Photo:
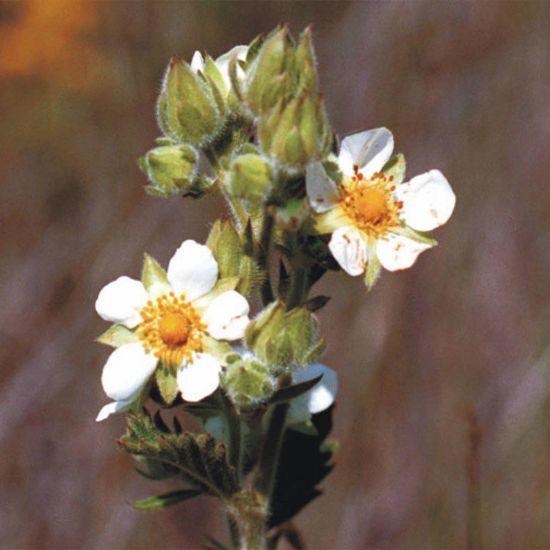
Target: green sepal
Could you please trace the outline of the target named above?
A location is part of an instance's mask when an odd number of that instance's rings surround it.
[[[302,91],[317,92],[318,86],[318,77],[316,67],[315,55],[312,42],[311,29],[309,25],[303,32],[300,38],[295,54],[297,74],[299,79],[297,92],[301,93]]]
[[[302,360],[304,365],[307,365],[315,362],[322,357],[325,352],[326,348],[326,342],[324,338],[321,338],[307,351]]]
[[[155,372],[155,380],[161,396],[165,404],[169,407],[177,397],[179,390],[177,383],[176,370],[173,366],[164,364],[161,361]]]
[[[137,334],[123,325],[118,324],[114,324],[96,339],[97,342],[116,348],[120,347],[124,345],[139,342],[139,338]]]
[[[202,490],[192,489],[187,489],[172,492],[135,501],[130,505],[137,510],[148,510],[164,508],[177,504],[203,494]]]
[[[266,38],[264,34],[260,34],[253,39],[249,45],[247,52],[246,60],[248,67],[254,61],[259,53],[264,42]]]
[[[212,82],[218,89],[222,96],[222,98],[226,96],[228,91],[225,82],[221,73],[218,67],[210,55],[206,55],[204,67],[204,72],[206,76],[210,78]]]
[[[170,288],[170,284],[167,278],[166,272],[158,262],[158,261],[148,254],[144,254],[144,260],[141,279],[144,286],[147,291],[150,292],[156,287],[163,287]]]
[[[395,228],[392,228],[392,232],[415,241],[432,246],[436,246],[438,244],[436,240],[431,236],[431,233],[427,232],[422,232],[414,230],[408,226],[403,225]]]
[[[185,481],[194,488],[204,493],[226,498],[237,492],[239,488],[235,468],[228,463],[225,445],[219,443],[208,433],[197,435],[185,432],[179,434],[171,432],[166,433],[155,426],[149,414],[145,412],[144,414],[129,414],[127,418],[128,426],[126,434],[119,440],[119,445],[129,453],[139,458],[143,464],[143,459],[160,463],[162,468],[166,467],[176,475],[170,477],[176,477]]]
[[[373,242],[368,244],[368,260],[364,276],[364,280],[367,290],[371,290],[377,281],[381,273],[382,266],[376,252],[376,244],[377,243]]]
[[[212,355],[217,359],[222,362],[223,362],[227,354],[231,352],[232,350],[231,346],[228,342],[214,339],[213,337],[207,335],[203,335],[203,345],[204,351]]]
[[[232,91],[233,91],[238,101],[243,101],[243,91],[237,74],[238,64],[238,60],[236,56],[229,60],[228,68],[228,72],[231,84]]]
[[[240,276],[240,261],[244,251],[240,238],[234,226],[230,221],[224,220],[216,220],[210,231],[206,244],[212,252],[218,264],[219,276],[221,278]]]
[[[390,181],[389,183],[395,185],[402,183],[405,177],[406,167],[406,163],[405,158],[403,154],[399,153],[400,154],[393,155],[389,160],[384,166],[381,171]]]

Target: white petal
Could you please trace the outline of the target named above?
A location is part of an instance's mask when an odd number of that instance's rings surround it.
[[[326,409],[332,405],[335,399],[338,385],[336,372],[330,368],[320,363],[314,363],[296,371],[293,376],[293,382],[298,383],[310,380],[322,375],[321,380],[312,388],[304,394],[291,401],[289,411],[289,415],[287,420],[289,424],[303,422],[308,420],[311,414],[316,414]]]
[[[422,243],[409,238],[391,233],[388,233],[377,242],[376,249],[377,256],[384,268],[390,271],[395,271],[405,269],[411,267],[415,262],[419,254],[427,249],[431,248],[431,244]]]
[[[182,365],[178,371],[177,378],[177,383],[183,399],[187,401],[194,402],[199,401],[211,394],[218,388],[220,379],[221,366],[218,360],[208,353],[195,353],[191,362]]]
[[[242,338],[247,326],[250,321],[248,316],[249,310],[249,305],[246,299],[242,295],[235,291],[227,291],[214,299],[208,307],[203,316],[203,320],[207,325],[207,329],[210,335],[219,340],[236,340]]]
[[[199,71],[203,71],[204,69],[204,60],[203,56],[199,50],[195,51],[190,64],[191,69],[195,74]]]
[[[413,178],[408,182],[401,184],[396,191],[397,197],[403,201],[402,217],[407,225],[419,231],[429,231],[442,225],[448,221],[455,207],[456,197],[449,183],[440,171],[432,170]]]
[[[333,233],[329,244],[329,248],[332,254],[341,267],[350,275],[355,276],[362,274],[365,270],[368,258],[367,243],[359,230],[350,226],[338,229]]]
[[[248,46],[242,45],[238,45],[216,59],[215,63],[220,71],[228,90],[230,89],[229,64],[232,58],[235,57],[239,60],[245,61],[248,51]],[[237,63],[237,78],[240,80],[244,79],[246,75]]]
[[[182,244],[176,251],[169,263],[167,273],[168,280],[174,289],[178,294],[183,292],[188,300],[193,300],[209,292],[214,286],[218,276],[218,268],[217,263],[211,251],[207,246],[199,244],[192,240],[186,240]]]
[[[130,409],[133,401],[116,401],[108,404],[102,407],[98,414],[96,418],[96,422],[102,421],[106,419],[113,414],[114,414],[126,411]]]
[[[122,276],[105,286],[99,293],[95,306],[97,313],[105,320],[125,325],[129,328],[133,328],[141,322],[141,317],[139,312],[146,304],[149,298],[148,294],[143,285],[140,281],[132,279],[126,276]]]
[[[306,188],[311,206],[315,212],[320,213],[325,212],[335,206],[338,201],[339,197],[338,189],[335,183],[326,173],[321,163],[317,162],[307,166],[306,171]]]
[[[394,141],[391,131],[386,128],[379,128],[350,135],[343,139],[340,150],[338,161],[339,167],[346,176],[352,176],[354,173],[353,166],[357,165],[361,173],[367,178],[376,172],[380,171],[390,158],[393,151]]]
[[[105,393],[112,399],[116,401],[133,401],[139,394],[155,370],[158,360],[153,354],[146,353],[140,343],[133,343],[121,346],[112,352],[107,361],[103,369],[101,380]]]

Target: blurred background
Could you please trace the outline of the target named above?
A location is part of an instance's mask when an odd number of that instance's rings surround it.
[[[331,119],[338,134],[384,125],[394,130],[398,150],[407,155],[409,176],[437,167],[445,173],[459,196],[454,218],[436,234],[441,246],[421,256],[413,270],[384,276],[368,296],[360,280],[333,273],[318,288],[334,298],[320,316],[329,347],[324,361],[340,372],[334,434],[341,442],[335,470],[323,484],[325,493],[300,515],[297,524],[312,549],[401,548],[466,548],[467,526],[479,506],[485,548],[550,548],[549,285],[550,4],[546,2],[219,2],[80,2],[76,0],[28,0],[0,2],[0,474],[1,478],[0,543],[1,548],[197,548],[205,532],[224,539],[221,510],[205,497],[164,512],[135,512],[127,504],[130,500],[164,492],[171,486],[146,481],[135,474],[131,458],[115,449],[114,440],[125,430],[122,416],[97,425],[93,418],[106,400],[100,385],[100,372],[110,350],[93,342],[107,326],[93,311],[98,289],[121,274],[138,277],[144,250],[166,263],[183,238],[204,239],[214,218],[222,212],[220,200],[159,200],[146,196],[136,162],[159,134],[153,111],[162,73],[172,53],[189,60],[195,48],[217,55],[286,20],[295,34],[312,22],[322,82]]]

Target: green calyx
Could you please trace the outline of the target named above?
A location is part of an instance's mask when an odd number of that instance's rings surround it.
[[[250,323],[245,334],[245,342],[248,348],[261,360],[268,364],[274,372],[284,368],[308,364],[318,359],[324,350],[324,341],[318,337],[318,321],[306,307],[299,307],[286,312],[285,305],[281,302],[275,302],[264,309],[257,319]]]
[[[253,202],[259,202],[263,201],[268,197],[272,187],[273,179],[273,171],[270,162],[260,155],[251,153],[241,155],[234,159],[231,165],[229,175],[228,190],[231,196]]]
[[[219,134],[223,126],[224,118],[220,110],[219,98],[215,97],[212,87],[207,80],[194,73],[189,65],[178,58],[174,56],[170,62],[163,81],[162,90],[158,100],[158,119],[159,125],[164,134],[179,142],[199,146],[204,146],[213,141]]]
[[[197,187],[197,173],[198,153],[195,148],[189,145],[162,145],[151,150],[138,161],[140,168],[147,177],[150,183],[146,190],[151,194],[158,196],[166,197],[176,194],[192,192]]]
[[[253,357],[243,357],[238,354],[234,353],[226,356],[226,361],[228,365],[225,373],[224,384],[225,389],[230,398],[238,408],[245,409],[266,401],[273,393],[275,384],[268,367],[257,359]]]

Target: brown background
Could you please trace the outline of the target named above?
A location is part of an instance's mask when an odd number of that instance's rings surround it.
[[[550,4],[546,2],[122,2],[79,2],[75,0],[36,0],[0,3],[0,363],[0,545],[5,548],[195,548],[205,532],[224,537],[218,506],[206,498],[160,513],[137,513],[126,502],[168,489],[137,477],[130,458],[116,451],[113,441],[124,429],[121,417],[96,425],[94,416],[105,401],[98,378],[109,350],[92,341],[107,326],[94,314],[93,303],[100,287],[121,274],[138,275],[144,250],[165,263],[183,238],[204,239],[211,221],[222,211],[220,201],[158,200],[145,196],[136,162],[158,134],[153,109],[163,69],[173,52],[189,60],[195,48],[217,55],[286,20],[295,33],[313,22],[323,88],[332,122],[340,135],[385,124],[394,131],[398,150],[406,153],[410,176],[437,167],[447,175],[459,197],[455,216],[437,235],[441,244],[405,273],[387,274],[368,296],[359,281],[341,274],[328,276],[319,289],[335,297],[320,317],[329,346],[325,361],[339,371],[341,386],[334,430],[341,443],[336,469],[324,485],[326,493],[297,520],[311,548],[462,548],[466,546],[468,416],[478,421],[482,436],[479,458],[484,544],[489,548],[550,548],[548,330],[550,122]]]

